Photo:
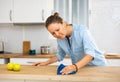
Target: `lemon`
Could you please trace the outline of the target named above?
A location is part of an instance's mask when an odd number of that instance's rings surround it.
[[[20,71],[21,69],[21,65],[19,64],[14,64],[13,69],[15,71]]]
[[[14,71],[20,71],[21,69],[21,65],[20,64],[16,64],[12,62],[11,62],[7,64],[7,70]]]
[[[7,64],[7,69],[9,70],[13,70],[14,64],[15,63],[11,62]]]

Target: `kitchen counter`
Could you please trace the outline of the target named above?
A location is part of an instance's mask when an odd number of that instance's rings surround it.
[[[120,82],[120,67],[118,66],[114,67],[110,66],[87,66],[80,69],[77,73],[78,74],[72,75],[58,75],[56,74],[57,66],[44,66],[38,67],[40,66],[23,65],[21,67],[21,71],[16,72],[14,71],[8,71],[6,68],[6,64],[0,64],[0,81],[7,80],[22,80],[26,82],[28,81],[26,80],[31,80],[30,82],[36,81],[34,82],[42,81],[40,82],[46,81],[51,82],[55,81],[54,82],[58,81],[56,82],[75,82],[73,81],[78,82],[89,81],[94,82],[92,81],[99,82],[97,81],[104,82],[102,81],[107,82]]]
[[[54,56],[54,54],[43,54],[29,55],[25,55],[18,53],[14,53],[10,54],[0,54],[0,58],[50,58]],[[120,59],[120,54],[112,54],[106,53],[105,56],[106,59]],[[69,58],[67,55],[66,58]]]
[[[37,58],[35,59],[42,58],[40,59],[45,58],[50,58],[54,56],[56,54],[42,54],[30,55],[26,55],[18,53],[13,53],[9,54],[11,53],[8,53],[4,54],[0,54],[0,58],[3,59],[4,59],[4,64],[6,64],[11,61],[9,60],[12,58]],[[113,61],[117,61],[119,60],[120,58],[120,54],[105,54],[105,58],[107,59],[111,59],[109,60],[113,59]],[[69,56],[64,57],[67,58],[69,58]],[[118,67],[119,64],[116,63]],[[110,64],[111,66],[111,63]],[[117,60],[117,59],[118,59],[118,60]]]
[[[54,56],[54,54],[42,54],[30,55],[25,55],[18,53],[14,53],[10,54],[0,54],[0,58],[50,58]]]

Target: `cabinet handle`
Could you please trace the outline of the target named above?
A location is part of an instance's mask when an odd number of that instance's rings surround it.
[[[26,63],[34,63],[36,62],[29,61]]]
[[[44,10],[42,8],[42,21],[44,21]]]
[[[12,10],[10,10],[9,17],[10,17],[10,21],[12,21],[12,15],[11,17],[12,13]]]

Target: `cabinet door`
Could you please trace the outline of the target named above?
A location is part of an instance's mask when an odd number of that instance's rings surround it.
[[[10,58],[10,62],[18,63],[24,65],[31,65],[36,62],[41,61],[41,62],[46,61],[49,59],[47,58]]]
[[[62,64],[67,65],[71,65],[72,63],[71,64],[71,59],[67,58],[66,57],[63,61],[57,62],[50,65],[58,65]]]
[[[41,0],[42,2],[41,7],[42,5],[42,11],[41,9],[42,13],[42,22],[45,22],[48,17],[53,13],[53,9],[54,3],[53,5],[54,1],[52,0]]]
[[[32,65],[34,63],[39,61],[42,62],[49,60],[49,58],[10,58],[10,62],[18,63],[24,65]],[[69,59],[64,59],[64,60],[60,62],[56,62],[49,65],[60,65],[61,63],[65,65],[70,65],[71,64],[71,60],[68,58]]]
[[[53,6],[52,8],[53,4],[53,0],[14,0],[14,9],[13,7],[14,13],[13,22],[16,23],[40,23],[45,21],[47,16],[51,14],[52,10]]]
[[[0,0],[0,23],[11,23],[12,21],[12,0]]]
[[[120,66],[120,59],[107,59],[108,66]]]
[[[0,64],[5,64],[5,60],[4,59],[0,59]]]

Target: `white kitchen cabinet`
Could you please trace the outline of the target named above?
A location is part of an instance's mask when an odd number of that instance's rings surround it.
[[[13,22],[16,23],[41,23],[45,22],[46,18],[51,15],[51,14],[53,10],[53,0],[14,0],[13,9],[14,12],[12,13],[14,13],[13,18]]]
[[[0,64],[5,64],[5,60],[3,58],[1,59],[0,60]]]
[[[120,66],[120,59],[107,59],[108,66]]]
[[[58,65],[62,64],[67,65],[71,65],[72,63],[71,64],[71,59],[67,58],[66,57],[63,61],[57,62],[50,65]]]
[[[12,1],[14,0],[0,0],[0,23],[11,23],[12,21],[12,12],[13,14],[12,9]]]
[[[36,62],[41,61],[47,61],[49,59],[45,58],[39,58],[41,59],[37,58],[10,58],[10,62],[18,63],[24,65],[31,65]]]
[[[36,62],[41,61],[41,62],[46,61],[50,58],[10,58],[10,62],[18,63],[24,65],[31,65]],[[71,60],[68,58],[64,59],[63,61],[54,63],[50,65],[60,65],[62,63],[65,65],[70,65],[71,64]]]

